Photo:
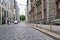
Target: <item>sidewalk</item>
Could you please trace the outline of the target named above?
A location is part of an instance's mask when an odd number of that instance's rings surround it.
[[[0,25],[0,28],[7,27],[7,25],[5,23],[4,25]]]
[[[59,34],[60,34],[60,26],[52,25],[51,26],[51,31],[56,33]],[[50,25],[49,25],[37,24],[37,27],[50,31]],[[31,24],[34,25],[36,26],[36,24]]]
[[[14,24],[12,23],[8,24],[10,25],[6,24],[0,25],[0,27],[6,27]]]
[[[33,28],[43,32],[49,35],[58,39],[60,39],[60,26],[52,25],[52,31],[50,31],[50,25],[47,25],[37,24],[37,26],[36,28],[36,24],[32,24],[32,26]]]

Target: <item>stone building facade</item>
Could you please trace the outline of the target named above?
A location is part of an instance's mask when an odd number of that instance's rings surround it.
[[[16,0],[14,0],[14,4],[15,16],[15,21],[16,19],[19,23],[20,21],[20,16],[19,18],[20,14],[19,16],[19,9],[20,11],[18,4]]]
[[[34,22],[36,23],[37,20],[37,23],[41,23],[40,22],[44,24],[56,23],[55,22],[57,23],[60,22],[59,19],[60,21],[60,0],[30,0],[26,2],[29,3],[27,5],[28,9],[27,10],[31,9],[30,10],[29,12],[28,10],[28,18],[29,20],[27,21]],[[29,5],[30,5],[30,6],[29,7]],[[36,7],[35,8],[35,6],[36,6]]]
[[[0,0],[0,24],[6,24],[7,23],[7,19],[10,18],[10,22],[13,22],[14,18],[13,20],[14,16],[14,0]]]

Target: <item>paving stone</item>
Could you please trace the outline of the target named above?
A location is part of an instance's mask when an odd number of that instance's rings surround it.
[[[16,25],[14,24],[8,25],[6,28],[5,26],[0,28],[0,40],[53,40],[55,39],[51,38],[48,36],[36,30],[31,28],[30,25],[27,24],[23,22]]]

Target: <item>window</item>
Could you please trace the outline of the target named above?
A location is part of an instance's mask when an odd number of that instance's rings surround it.
[[[46,0],[44,0],[44,7],[46,10],[47,4]]]
[[[58,1],[56,7],[57,5],[57,18],[60,18],[60,1]]]
[[[0,22],[1,20],[1,6],[0,8]]]
[[[59,19],[60,17],[60,11],[58,11],[58,15],[57,15]]]
[[[60,2],[58,2],[58,9],[60,9]]]

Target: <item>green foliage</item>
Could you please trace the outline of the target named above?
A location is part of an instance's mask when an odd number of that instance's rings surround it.
[[[20,20],[23,21],[25,20],[25,15],[20,15]]]

